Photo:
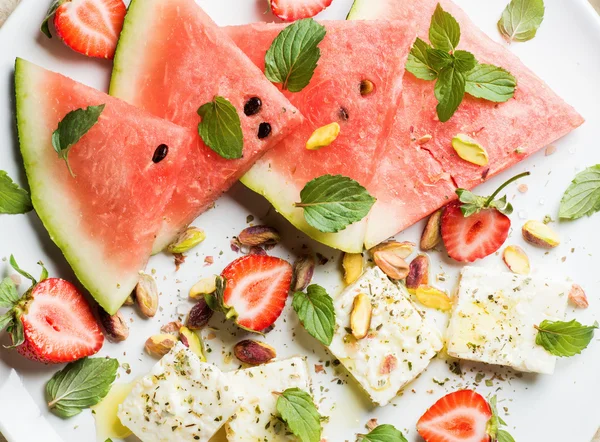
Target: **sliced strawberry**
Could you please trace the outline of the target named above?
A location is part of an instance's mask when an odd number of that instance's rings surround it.
[[[486,430],[492,415],[492,409],[486,400],[479,394],[470,390],[461,390],[449,394],[443,397],[427,410],[417,423],[417,431],[426,442],[490,442],[490,437]]]
[[[126,13],[126,7],[123,0],[56,0],[59,5],[55,10],[54,23],[58,36],[72,49],[87,56],[111,59],[113,58]]]
[[[331,5],[332,0],[270,0],[271,9],[274,14],[275,15],[284,21],[290,22],[301,19],[313,17]]]
[[[222,302],[230,312],[227,316],[235,316],[238,325],[249,330],[260,332],[271,326],[281,314],[286,302],[290,288],[292,276],[292,266],[285,260],[269,256],[252,254],[240,258],[234,261],[225,268],[221,275],[225,282],[225,287],[222,297]]]
[[[445,207],[443,214],[441,228],[442,237],[449,256],[460,262],[471,262],[485,257],[497,251],[507,239],[511,224],[510,220],[507,216],[492,208],[485,209],[467,217],[462,214],[460,202],[454,202]]]

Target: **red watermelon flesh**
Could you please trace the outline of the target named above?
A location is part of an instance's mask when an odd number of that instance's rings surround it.
[[[155,245],[156,252],[170,243],[176,234],[190,223],[243,175],[257,159],[291,132],[302,120],[300,114],[193,0],[133,0],[130,5],[116,53],[110,93],[158,116],[196,131],[200,120],[197,109],[217,96],[223,96],[235,106],[241,119],[244,136],[243,159],[226,160],[204,145],[198,134],[182,171],[177,187],[165,212],[165,222]],[[252,116],[245,116],[244,104],[252,97],[259,97],[262,102],[261,112]],[[271,134],[263,139],[258,139],[258,127],[263,122],[271,124]]]
[[[107,312],[114,313],[132,291],[150,255],[155,236],[161,224],[163,212],[171,196],[194,134],[189,130],[157,118],[122,101],[21,59],[17,59],[15,72],[19,140],[35,209],[53,240],[60,248],[80,280]],[[106,105],[97,123],[72,147],[68,156],[75,177],[71,176],[64,161],[58,157],[51,143],[52,133],[69,111],[101,103]],[[158,163],[153,163],[153,155],[160,144],[168,145],[168,155]]]
[[[485,35],[458,6],[447,0],[442,0],[440,5],[457,19],[461,27],[460,49],[471,51],[481,63],[490,63],[507,69],[517,78],[518,86],[514,98],[505,103],[494,103],[466,96],[455,115],[446,123],[439,122],[436,115],[436,102],[433,91],[434,83],[418,79],[409,73],[405,74],[402,101],[390,139],[387,144],[383,165],[378,171],[375,194],[379,199],[371,213],[365,244],[369,247],[404,229],[447,202],[447,196],[452,197],[452,181],[456,186],[470,189],[518,162],[568,133],[583,123],[583,118],[558,96],[511,52]],[[383,0],[375,4],[365,0],[357,0],[348,18],[355,19],[394,19],[400,17],[407,6],[413,9],[415,17],[420,17],[419,36],[426,40],[431,17],[438,2],[424,2],[420,0]],[[426,187],[429,191],[423,200],[413,199],[413,194],[405,198],[406,182],[397,179],[399,170],[405,170],[416,150],[423,150],[435,158],[441,171],[449,178],[439,182],[438,188]],[[467,134],[487,149],[490,160],[488,166],[480,167],[460,159],[451,145],[452,138],[460,133]],[[424,174],[420,170],[412,182],[421,185]],[[433,139],[422,145],[419,140],[429,134]],[[380,222],[381,218],[391,213],[390,222]],[[419,210],[408,210],[416,201]]]
[[[300,92],[294,93],[287,91],[283,92],[306,118],[305,122],[273,150],[266,154],[242,179],[247,186],[262,194],[294,225],[319,241],[342,250],[357,252],[362,251],[367,220],[356,223],[336,234],[324,234],[309,226],[304,219],[303,211],[294,207],[294,203],[300,200],[299,193],[308,181],[325,174],[343,174],[369,188],[399,103],[404,67],[410,46],[415,37],[415,25],[411,19],[400,22],[322,22],[328,32],[320,45],[321,57],[310,84]],[[285,25],[259,23],[226,28],[229,35],[260,69],[264,70],[264,55]],[[316,129],[335,122],[341,126],[340,134],[332,144],[315,151],[306,149],[306,142]],[[360,87],[362,80],[370,80],[374,85],[374,92],[362,97]]]

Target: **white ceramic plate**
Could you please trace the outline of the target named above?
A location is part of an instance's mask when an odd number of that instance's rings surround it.
[[[512,218],[514,230],[508,242],[523,245],[532,259],[535,274],[569,277],[587,289],[591,305],[587,311],[569,310],[568,315],[588,324],[600,317],[600,274],[596,257],[600,248],[599,215],[572,223],[553,224],[563,239],[562,245],[549,253],[522,244],[520,228],[525,219],[556,215],[560,197],[577,171],[600,162],[600,22],[585,0],[548,0],[545,20],[536,38],[529,42],[510,46],[528,65],[588,120],[583,126],[556,144],[557,152],[548,158],[541,152],[480,188],[481,193],[490,191],[511,174],[526,170],[534,174],[524,181],[530,189],[523,195],[512,185],[508,194],[516,209]],[[589,442],[598,427],[600,416],[598,401],[600,394],[600,344],[596,339],[583,355],[559,361],[554,376],[516,375],[499,367],[462,363],[464,375],[461,379],[450,372],[441,357],[391,405],[380,409],[373,408],[354,382],[343,371],[327,368],[326,373],[314,374],[314,381],[326,389],[322,411],[331,417],[324,434],[332,442],[354,439],[355,432],[362,432],[367,419],[377,417],[380,423],[391,423],[402,429],[411,441],[418,440],[415,428],[416,420],[433,402],[446,393],[462,387],[473,387],[476,373],[484,373],[487,380],[496,375],[492,388],[482,382],[475,388],[483,394],[497,393],[511,432],[518,441]],[[132,374],[121,373],[121,381],[128,381],[148,370],[155,361],[143,353],[143,342],[178,313],[188,311],[187,291],[196,280],[211,273],[216,273],[237,256],[229,247],[229,239],[246,226],[246,216],[252,214],[257,222],[267,223],[281,229],[284,242],[272,252],[291,260],[304,244],[331,259],[327,265],[319,267],[315,280],[336,295],[341,289],[339,263],[340,253],[317,244],[289,226],[266,202],[239,184],[217,203],[216,207],[195,222],[207,231],[208,238],[176,273],[172,259],[165,255],[152,258],[148,269],[155,269],[162,294],[160,314],[153,320],[143,320],[132,308],[124,311],[132,318],[130,339],[121,345],[106,344],[100,353],[131,364]],[[15,57],[23,57],[102,90],[107,90],[110,68],[110,62],[88,59],[70,51],[57,39],[47,40],[38,30],[47,6],[44,0],[24,0],[0,31],[0,166],[21,184],[26,184],[19,153],[14,121],[13,68]],[[74,276],[60,252],[47,235],[35,213],[24,216],[0,216],[0,276],[9,271],[6,259],[13,252],[23,268],[34,270],[40,258],[46,263],[51,274],[73,280]],[[93,418],[88,411],[68,420],[61,420],[46,411],[43,393],[44,384],[58,368],[29,362],[14,352],[0,348],[0,381],[6,377],[10,367],[17,369],[29,391],[52,424],[66,441],[95,441]],[[288,305],[275,330],[265,337],[276,348],[280,358],[300,354],[309,355],[311,365],[334,358],[305,333]],[[264,0],[199,0],[200,5],[221,25],[273,19]],[[495,24],[508,0],[459,0],[460,4],[493,39],[500,40]],[[212,320],[218,338],[206,342],[212,350],[208,359],[225,370],[237,368],[235,361],[227,362],[226,354],[243,334],[223,325],[218,317]],[[434,253],[433,275],[446,275],[445,280],[435,283],[450,290],[454,287],[458,267]],[[351,0],[336,0],[321,18],[344,19],[350,7]],[[398,236],[404,240],[418,241],[422,226],[415,226]],[[478,264],[485,267],[504,269],[500,256],[491,256]],[[428,317],[443,329],[445,317],[435,312],[428,312]],[[205,256],[214,256],[214,265],[204,266]],[[9,342],[5,334],[0,337],[1,344]],[[434,383],[447,379],[443,386]]]

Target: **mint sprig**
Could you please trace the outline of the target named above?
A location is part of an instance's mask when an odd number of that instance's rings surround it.
[[[242,157],[243,151],[243,134],[241,126],[241,121],[236,109],[226,98],[216,95],[212,101],[201,106],[197,112],[202,119],[198,127],[199,134],[206,145],[220,156],[226,159],[238,159]]]
[[[506,215],[510,215],[514,211],[512,204],[507,201],[506,195],[498,199],[495,199],[501,191],[510,184],[523,177],[530,175],[530,172],[525,172],[511,178],[500,186],[493,194],[488,197],[481,197],[465,189],[460,188],[456,190],[459,200],[462,204],[461,207],[461,211],[466,218],[484,209],[493,208]]]
[[[563,196],[560,204],[559,215],[561,219],[575,220],[584,216],[589,216],[600,211],[600,164],[590,167],[577,174]]]
[[[320,442],[322,430],[321,425],[321,416],[316,407],[310,394],[298,388],[292,388],[286,390],[279,395],[276,405],[277,410],[281,417],[293,434],[299,438],[301,442]]]
[[[59,122],[58,127],[52,134],[52,144],[59,157],[64,160],[71,175],[75,177],[70,165],[68,158],[69,153],[72,147],[98,122],[99,118],[106,105],[102,104],[97,106],[89,106],[85,109],[80,108],[67,113],[65,117]]]
[[[32,210],[33,208],[30,196],[28,192],[20,187],[8,176],[7,172],[0,170],[0,214],[23,214]]]
[[[293,299],[293,307],[307,332],[322,343],[327,346],[331,344],[334,332],[335,324],[335,312],[332,298],[323,287],[316,284],[311,284],[307,289],[306,293],[299,291],[294,294]]]
[[[402,433],[392,425],[388,424],[384,424],[378,426],[371,431],[367,434],[359,434],[358,437],[360,442],[407,442],[407,440]]]
[[[83,410],[99,403],[108,393],[115,379],[119,364],[116,359],[100,358],[85,358],[69,364],[63,369],[57,372],[46,385],[46,399],[49,409],[59,417],[67,418],[77,415]]]
[[[265,75],[270,81],[281,84],[282,89],[292,92],[299,92],[307,86],[312,78],[321,55],[318,46],[326,34],[326,28],[311,18],[299,20],[288,26],[276,37],[265,56]]]
[[[544,18],[545,8],[543,0],[511,0],[503,12],[497,25],[499,31],[508,42],[516,41],[523,42],[533,39]]]
[[[495,394],[489,401],[489,404],[492,411],[492,416],[487,424],[486,432],[490,436],[491,442],[514,442],[514,438],[505,430],[500,427],[507,425],[505,421],[498,415],[497,404],[497,398]]]
[[[541,324],[535,327],[538,331],[536,338],[536,344],[541,346],[553,355],[561,357],[570,357],[581,353],[589,344],[593,338],[595,330],[599,327],[597,322],[590,326],[585,326],[575,320],[567,322],[544,320]]]
[[[513,97],[516,86],[516,80],[507,70],[491,65],[479,65],[474,54],[467,51],[457,49],[461,36],[459,24],[453,16],[447,12],[438,4],[432,17],[429,32],[429,38],[431,45],[418,38],[413,45],[406,64],[406,70],[420,79],[431,81],[436,81],[434,92],[438,101],[437,114],[440,121],[445,122],[452,117],[462,102],[466,93],[475,97],[497,102],[504,102]]]
[[[300,193],[301,202],[295,203],[295,207],[304,208],[304,216],[308,224],[321,232],[334,233],[342,230],[351,224],[362,220],[369,212],[376,200],[363,186],[353,179],[340,175],[325,175],[309,181]]]

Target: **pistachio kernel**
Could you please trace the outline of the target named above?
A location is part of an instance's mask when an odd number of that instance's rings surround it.
[[[206,239],[206,234],[202,229],[192,226],[191,226],[178,235],[176,240],[167,247],[167,251],[175,254],[179,253],[180,254],[185,253],[195,247]]]
[[[360,86],[360,93],[362,96],[366,96],[374,92],[375,87],[373,83],[369,80],[366,79],[361,81]]]
[[[315,259],[312,254],[306,254],[297,258],[293,266],[293,275],[294,275],[292,287],[294,292],[305,290],[310,283],[314,274],[316,263]]]
[[[528,257],[523,249],[518,246],[512,245],[505,248],[503,252],[503,260],[511,272],[522,275],[526,275],[530,273],[530,262]]]
[[[392,252],[396,254],[400,257],[404,259],[408,258],[413,252],[415,247],[415,244],[411,242],[401,242],[392,240],[380,244],[370,249],[371,256],[378,251],[388,251]]]
[[[416,297],[419,302],[426,307],[433,308],[442,311],[449,311],[452,307],[452,302],[448,295],[444,292],[436,288],[430,286],[422,285],[416,289],[415,294]]]
[[[442,210],[438,210],[430,216],[423,231],[420,242],[420,246],[421,250],[426,251],[432,250],[434,248],[440,243],[442,239],[441,234],[441,228]]]
[[[157,285],[153,277],[141,272],[139,281],[135,288],[135,300],[141,313],[148,318],[154,317],[157,311],[159,302]]]
[[[403,280],[409,275],[409,265],[395,250],[378,250],[373,253],[373,259],[376,265],[390,278],[396,280]]]
[[[465,134],[457,134],[452,140],[452,146],[460,158],[466,161],[479,166],[486,166],[489,162],[488,154],[484,147],[472,138]]]
[[[336,140],[340,132],[340,125],[336,122],[326,125],[321,127],[315,130],[308,140],[306,144],[306,149],[311,150],[318,150],[331,144]]]
[[[198,302],[193,306],[189,313],[187,318],[186,325],[189,329],[194,330],[199,330],[206,326],[214,313],[212,309],[209,307],[204,298],[200,298]]]
[[[121,342],[126,340],[129,336],[129,328],[126,322],[120,312],[118,312],[114,315],[110,315],[101,308],[99,310],[99,318],[108,339],[113,342]]]
[[[204,299],[205,295],[214,293],[216,290],[216,281],[217,275],[213,275],[208,277],[203,278],[196,283],[190,290],[189,294],[190,298],[195,299]]]
[[[586,294],[582,287],[577,284],[573,284],[571,289],[568,295],[568,300],[577,307],[580,308],[585,309],[589,307],[589,302]]]
[[[281,240],[278,230],[268,226],[260,225],[258,226],[252,226],[245,229],[238,235],[238,242],[242,245],[251,247],[265,245],[275,245]]]
[[[522,235],[526,241],[533,245],[546,248],[552,248],[557,247],[560,243],[560,239],[554,230],[545,223],[535,220],[531,220],[526,222],[522,229]]]
[[[173,321],[166,324],[161,327],[161,333],[165,334],[169,334],[173,335],[177,337],[179,336],[179,331],[183,325],[180,321]]]
[[[257,341],[248,339],[238,342],[234,347],[234,353],[237,359],[241,361],[242,363],[253,366],[264,364],[269,362],[276,357],[276,352],[274,348],[264,343]]]
[[[342,266],[344,270],[344,282],[349,285],[355,282],[362,275],[363,271],[363,255],[359,253],[358,254],[348,253],[344,253],[342,262]]]
[[[353,337],[358,340],[365,338],[368,334],[370,328],[372,316],[372,307],[370,297],[364,293],[360,293],[354,298],[353,306],[350,317],[350,327]]]
[[[406,287],[410,293],[415,293],[417,288],[423,285],[428,285],[429,281],[429,259],[427,255],[419,255],[414,259],[413,259],[409,266],[409,273],[406,279]]]
[[[149,337],[145,344],[145,348],[148,353],[152,356],[157,357],[162,357],[166,355],[177,343],[177,339],[173,335],[169,334],[160,334]]]
[[[204,351],[204,347],[202,342],[199,337],[195,332],[184,326],[179,330],[179,338],[182,344],[191,350],[195,355],[199,357],[201,361],[206,362],[206,359]]]

